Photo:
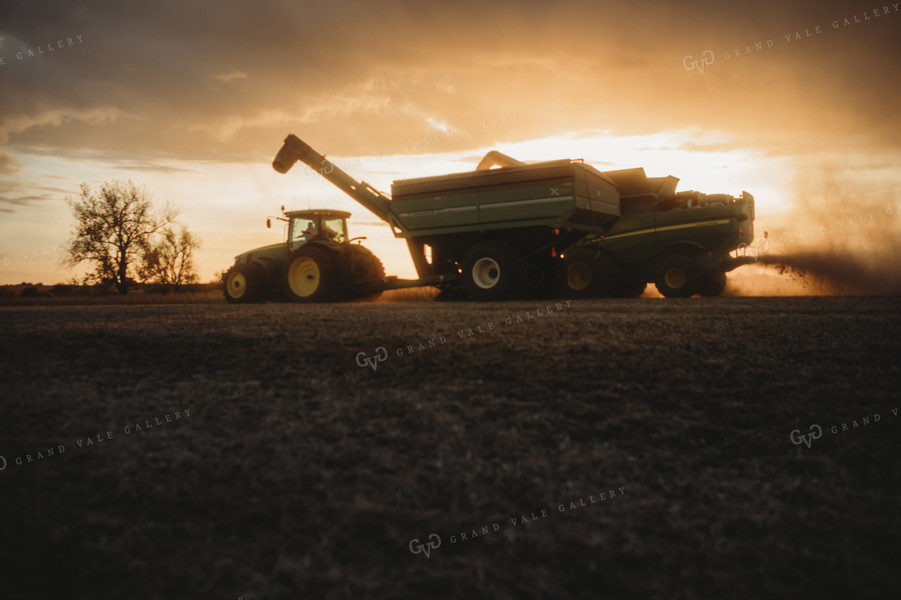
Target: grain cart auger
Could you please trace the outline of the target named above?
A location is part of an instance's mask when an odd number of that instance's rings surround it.
[[[358,202],[380,219],[388,223],[397,238],[407,232],[402,222],[397,219],[391,210],[391,200],[365,182],[359,182],[329,161],[310,146],[292,134],[289,134],[273,162],[273,168],[278,172],[284,174],[299,160],[303,162]],[[435,275],[425,259],[423,249],[413,238],[407,237],[407,241],[419,278],[434,278],[436,284],[444,281],[447,277],[431,277]],[[421,260],[417,261],[418,256]]]

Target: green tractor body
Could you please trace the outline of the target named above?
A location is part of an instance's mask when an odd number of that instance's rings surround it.
[[[224,289],[226,300],[235,303],[262,302],[278,296],[300,302],[336,301],[378,294],[378,287],[384,280],[384,270],[380,261],[367,249],[349,239],[347,228],[347,211],[323,210],[286,211],[284,218],[287,222],[287,237],[285,242],[261,247],[237,256],[235,263],[224,276]]]

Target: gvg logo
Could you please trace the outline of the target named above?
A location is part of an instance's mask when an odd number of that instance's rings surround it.
[[[770,247],[768,239],[768,232],[764,232],[764,238],[759,239],[755,245],[749,245],[744,242],[739,243],[735,248],[736,256],[742,256],[752,258],[756,262],[759,260],[760,256],[769,251]]]
[[[692,55],[688,55],[683,58],[683,66],[687,71],[696,70],[701,74],[703,74],[706,67],[715,64],[715,55],[713,51],[705,50],[700,59],[695,59]]]
[[[424,543],[420,543],[419,539],[415,538],[411,540],[408,546],[411,553],[415,555],[422,553],[428,558],[430,557],[430,552],[440,547],[441,545],[441,537],[434,533],[429,535],[428,542]]]
[[[809,448],[811,448],[812,441],[820,439],[823,434],[822,428],[816,424],[812,424],[809,429],[809,433],[801,435],[799,429],[793,430],[790,435],[790,441],[795,445],[799,445],[803,443]]]
[[[368,366],[371,367],[373,371],[376,371],[379,363],[387,361],[388,355],[388,350],[384,347],[380,346],[375,349],[375,354],[371,356],[367,356],[365,352],[359,352],[356,356],[356,363],[360,368]]]
[[[311,170],[309,166],[305,166],[304,171],[304,179],[314,179],[318,176],[324,177],[330,174],[334,171],[334,166],[329,160],[324,160],[318,172]]]

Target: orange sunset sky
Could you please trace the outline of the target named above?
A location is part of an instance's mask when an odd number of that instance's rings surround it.
[[[878,259],[878,269],[901,272],[896,234],[901,230],[901,76],[901,5],[883,1],[717,2],[499,1],[495,2],[355,1],[83,2],[33,0],[0,2],[0,284],[65,281],[80,272],[59,267],[72,222],[64,198],[77,195],[79,184],[126,178],[146,187],[155,200],[179,206],[181,221],[203,240],[196,262],[203,282],[230,265],[235,254],[282,238],[281,228],[265,229],[265,217],[287,208],[331,207],[352,211],[351,234],[368,236],[367,245],[381,257],[389,274],[414,275],[405,245],[366,210],[300,165],[284,176],[269,166],[285,135],[293,132],[355,176],[388,193],[393,179],[470,170],[487,150],[498,149],[522,160],[581,158],[603,170],[641,166],[652,176],[679,176],[680,188],[737,195],[747,189],[757,198],[757,231],[767,229],[782,251],[849,253]]]

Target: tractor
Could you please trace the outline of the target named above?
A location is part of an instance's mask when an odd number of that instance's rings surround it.
[[[264,302],[271,299],[285,299],[297,302],[327,302],[379,296],[385,279],[385,273],[381,261],[369,250],[355,241],[366,238],[348,238],[347,222],[350,213],[338,210],[317,209],[284,212],[278,219],[287,222],[286,242],[257,248],[237,256],[235,264],[223,276],[225,299],[231,303]],[[271,228],[271,217],[266,223]]]

